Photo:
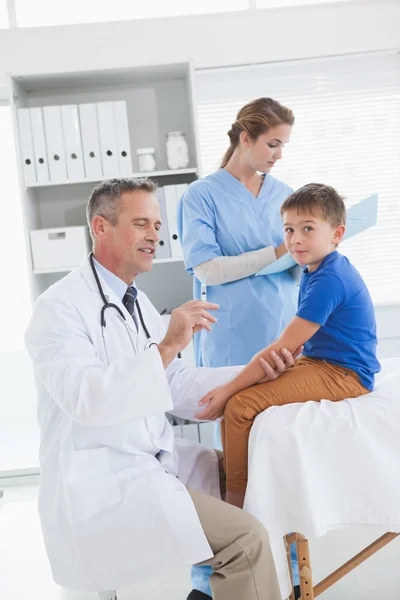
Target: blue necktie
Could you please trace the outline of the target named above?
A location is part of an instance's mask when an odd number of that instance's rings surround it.
[[[138,325],[136,317],[134,313],[135,307],[135,303],[137,295],[137,291],[135,287],[129,286],[122,300],[123,304],[131,316],[135,324],[137,331],[138,329]]]

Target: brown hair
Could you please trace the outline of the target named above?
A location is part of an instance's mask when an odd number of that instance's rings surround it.
[[[318,209],[322,214],[322,218],[328,221],[334,228],[341,224],[346,225],[346,210],[343,198],[335,189],[328,185],[316,183],[309,183],[291,194],[283,203],[280,210],[282,216],[285,211],[292,210],[297,210],[298,214],[308,211],[312,214],[314,209]]]
[[[262,134],[266,133],[269,129],[282,124],[286,124],[292,126],[294,123],[294,116],[291,110],[285,107],[278,102],[270,98],[263,97],[252,101],[241,108],[238,113],[235,121],[228,132],[230,144],[222,159],[221,168],[225,167],[231,158],[239,142],[240,135],[243,131],[247,132],[251,139],[255,140]]]

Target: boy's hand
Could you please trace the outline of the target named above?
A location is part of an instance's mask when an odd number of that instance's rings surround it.
[[[305,346],[301,346],[294,352],[293,356],[287,348],[282,348],[281,353],[284,359],[283,361],[279,354],[273,351],[271,353],[271,358],[275,365],[274,369],[268,363],[262,356],[259,360],[260,364],[264,371],[266,375],[257,383],[263,383],[277,379],[284,371],[294,365],[294,361],[302,352]]]
[[[204,410],[194,415],[195,418],[207,420],[214,420],[224,415],[224,409],[230,395],[225,386],[219,386],[212,390],[198,402],[199,406],[207,405]]]

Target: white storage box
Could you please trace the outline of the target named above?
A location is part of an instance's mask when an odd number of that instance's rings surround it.
[[[79,226],[77,227],[71,227],[47,229],[35,230],[30,232],[31,244],[31,248],[34,272],[41,272],[68,271],[80,265],[88,254],[91,246],[89,232],[87,226]]]

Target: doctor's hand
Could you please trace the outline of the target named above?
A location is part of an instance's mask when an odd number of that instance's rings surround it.
[[[165,369],[175,357],[180,352],[189,344],[192,338],[193,334],[203,329],[211,330],[211,325],[218,320],[208,311],[213,310],[218,310],[220,305],[199,300],[187,302],[178,308],[172,311],[170,323],[166,335],[158,347]]]
[[[225,386],[218,386],[206,394],[198,403],[199,406],[207,405],[205,409],[195,414],[195,418],[206,420],[214,420],[224,415],[225,406],[230,397],[230,395]]]
[[[282,348],[280,351],[283,357],[283,361],[279,354],[273,351],[270,354],[275,366],[272,368],[266,360],[262,358],[259,359],[260,364],[266,375],[257,383],[263,383],[277,379],[285,370],[293,366],[296,358],[302,353],[304,346],[299,346],[293,355],[286,348]]]

